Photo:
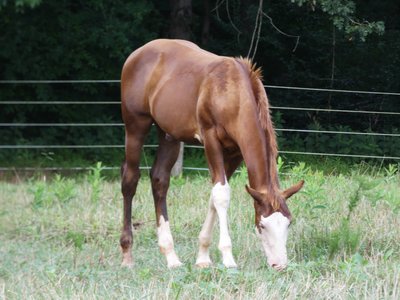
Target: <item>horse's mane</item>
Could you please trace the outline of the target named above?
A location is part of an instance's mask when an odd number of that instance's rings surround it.
[[[269,109],[268,104],[268,100],[262,84],[260,90],[260,83],[263,79],[262,71],[261,67],[257,67],[255,63],[254,63],[248,58],[239,57],[239,58],[235,59],[248,71],[252,87],[257,105],[259,114],[259,120],[262,127],[264,131],[268,130]]]
[[[258,110],[258,115],[261,126],[265,133],[266,140],[267,154],[269,173],[272,178],[271,183],[273,186],[273,190],[279,189],[279,183],[276,166],[276,162],[278,151],[275,132],[270,115],[269,107],[269,103],[262,81],[263,79],[261,67],[257,67],[249,58],[244,58],[240,57],[235,59],[243,66],[243,68],[248,70],[249,76],[255,99]],[[272,205],[274,209],[278,209],[280,205],[277,199],[274,197],[276,201],[273,201]]]

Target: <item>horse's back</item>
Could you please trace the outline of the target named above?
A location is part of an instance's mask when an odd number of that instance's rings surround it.
[[[178,139],[190,141],[199,132],[196,113],[201,85],[210,67],[222,58],[206,51],[191,42],[180,40],[155,40],[134,51],[128,58],[123,67],[121,82],[122,111],[124,120],[134,113],[147,114],[166,132]]]
[[[121,84],[122,106],[122,112],[125,123],[134,114],[147,115],[153,119],[162,129],[174,138],[190,142],[197,136],[201,135],[201,127],[213,126],[218,123],[229,124],[235,118],[240,107],[237,97],[251,91],[251,85],[248,81],[249,73],[237,59],[215,55],[202,49],[190,42],[182,40],[155,40],[134,51],[128,58],[123,68]]]

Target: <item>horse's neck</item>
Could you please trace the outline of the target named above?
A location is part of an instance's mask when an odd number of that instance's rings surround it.
[[[240,148],[248,171],[249,182],[251,187],[261,192],[276,193],[279,188],[279,183],[277,169],[275,150],[271,152],[271,147],[276,145],[269,145],[270,142],[264,131],[256,128],[248,128],[246,125],[248,134],[242,139]]]

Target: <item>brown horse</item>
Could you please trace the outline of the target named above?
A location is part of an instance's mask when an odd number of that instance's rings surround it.
[[[131,217],[132,199],[135,194],[140,174],[139,167],[140,155],[144,140],[152,124],[158,128],[159,146],[155,161],[151,171],[151,179],[156,215],[158,242],[161,251],[166,257],[169,268],[182,265],[175,252],[167,214],[166,197],[169,184],[171,170],[177,158],[179,150],[179,141],[203,144],[214,186],[211,191],[207,216],[199,236],[199,249],[196,265],[200,267],[206,267],[210,265],[209,249],[212,232],[217,214],[219,219],[220,233],[219,247],[223,257],[223,264],[227,267],[236,267],[232,252],[232,245],[228,230],[227,211],[230,200],[229,178],[244,159],[247,168],[250,187],[246,186],[247,191],[254,199],[256,231],[262,242],[269,265],[280,271],[287,265],[286,244],[288,227],[292,218],[285,200],[303,187],[303,181],[286,190],[282,191],[279,186],[276,163],[277,149],[275,134],[269,112],[269,104],[261,79],[261,70],[256,68],[248,59],[224,57],[203,50],[193,43],[181,40],[155,40],[134,51],[125,62],[122,72],[121,84],[122,114],[125,125],[125,160],[122,167],[122,192],[124,199],[124,214],[122,234],[120,240],[123,256],[123,265],[132,265],[132,230]]]

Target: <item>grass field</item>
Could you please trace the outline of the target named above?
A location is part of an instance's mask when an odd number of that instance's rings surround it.
[[[118,181],[105,181],[98,168],[82,178],[64,178],[58,175],[50,180],[34,179],[11,184],[3,181],[0,186],[0,299],[125,299],[340,299],[400,299],[400,177],[397,166],[371,172],[356,171],[349,175],[331,175],[309,169],[303,164],[280,170],[291,175],[282,175],[282,186],[286,187],[300,179],[306,179],[305,189],[291,199],[289,206],[294,217],[288,240],[288,255],[290,262],[286,271],[277,272],[267,266],[265,257],[254,232],[254,211],[251,198],[245,193],[246,175],[244,170],[231,179],[232,199],[229,213],[233,252],[239,269],[225,269],[220,262],[220,254],[217,248],[218,230],[216,225],[211,253],[214,264],[213,268],[199,270],[194,267],[197,251],[197,237],[205,217],[211,185],[207,176],[194,175],[172,179],[168,203],[171,225],[177,252],[185,265],[178,269],[168,271],[164,258],[159,252],[156,239],[154,210],[149,179],[146,175],[142,177],[134,203],[134,267],[130,269],[120,268],[120,252],[118,243],[121,225],[122,203]]]

